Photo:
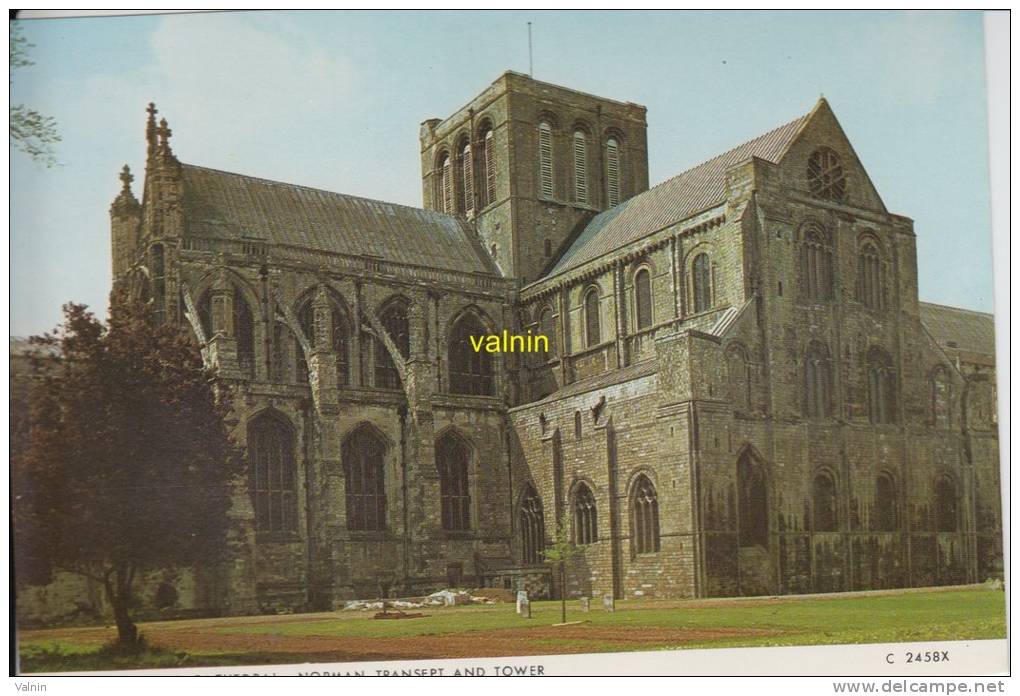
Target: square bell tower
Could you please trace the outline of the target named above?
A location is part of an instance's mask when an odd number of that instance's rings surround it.
[[[420,136],[424,208],[473,219],[483,245],[506,276],[516,278],[522,286],[538,279],[594,215],[648,189],[646,108],[633,103],[616,101],[541,82],[523,74],[507,71],[463,108],[444,120],[430,118],[421,125]]]

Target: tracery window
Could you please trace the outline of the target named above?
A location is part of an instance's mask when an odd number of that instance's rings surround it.
[[[862,246],[858,254],[858,287],[859,299],[863,305],[870,309],[878,310],[883,308],[884,300],[881,273],[881,259],[876,247],[871,241],[866,241]]]
[[[483,350],[475,351],[471,343],[471,337],[480,337],[487,333],[476,318],[467,313],[457,321],[451,332],[449,351],[450,392],[458,394],[493,396],[495,392],[494,367],[492,355]]]
[[[652,553],[660,550],[659,514],[658,508],[657,494],[654,486],[647,476],[641,474],[635,483],[631,501],[634,545],[636,554]]]
[[[518,519],[520,534],[522,558],[522,565],[535,565],[542,562],[545,545],[544,540],[544,520],[542,504],[540,499],[534,489],[530,485],[524,495],[518,513]]]
[[[824,231],[816,225],[810,225],[804,229],[801,245],[801,286],[804,298],[813,301],[823,301],[832,298],[832,256],[827,237]]]
[[[896,419],[896,381],[891,358],[884,350],[877,348],[871,348],[868,354],[867,368],[868,390],[868,409],[870,422],[877,424],[885,424],[894,423]]]
[[[843,201],[845,197],[847,184],[845,175],[838,154],[830,148],[823,147],[814,151],[809,158],[807,168],[807,178],[811,193],[817,197],[838,202]]]
[[[345,485],[346,515],[347,529],[357,531],[380,531],[386,529],[386,500],[384,466],[386,447],[385,442],[367,426],[361,426],[345,439],[342,451]]]
[[[464,443],[457,437],[450,433],[439,440],[436,446],[436,463],[439,472],[442,526],[445,531],[464,531],[471,528],[469,477],[469,452]]]
[[[297,530],[297,502],[293,431],[283,418],[274,414],[265,413],[249,422],[248,431],[249,488],[255,511],[256,530],[262,532],[288,532]]]
[[[580,483],[575,493],[573,503],[573,532],[574,544],[585,545],[593,543],[598,540],[597,521],[597,511],[595,499],[589,487],[585,483]]]
[[[166,309],[165,294],[166,290],[165,269],[165,256],[163,244],[156,244],[151,247],[150,253],[151,279],[151,290],[156,323],[162,323],[165,319]]]
[[[380,317],[380,321],[399,353],[406,360],[410,358],[410,344],[408,314],[408,307],[406,302],[402,300],[395,300],[387,305]],[[375,339],[375,387],[389,389],[399,389],[401,385],[399,373],[384,343],[381,339]]]
[[[233,306],[233,318],[238,365],[242,374],[250,378],[254,377],[255,361],[255,338],[254,323],[250,307],[240,291],[235,288]]]

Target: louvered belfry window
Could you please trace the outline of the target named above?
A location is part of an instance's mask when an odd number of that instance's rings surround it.
[[[620,165],[619,146],[618,142],[614,137],[607,140],[606,151],[607,183],[607,198],[608,206],[612,207],[620,203]]]
[[[472,212],[474,208],[474,192],[472,152],[470,143],[465,143],[461,151],[461,167],[463,191],[463,208],[466,213]]]
[[[484,170],[486,185],[486,205],[494,203],[496,196],[496,176],[493,132],[490,130],[485,133],[484,142]]]
[[[544,121],[539,124],[539,163],[540,185],[540,194],[543,198],[552,199],[554,194],[552,154],[552,129],[549,123]]]
[[[442,159],[440,167],[440,191],[442,207],[443,212],[451,214],[454,212],[453,187],[452,171],[450,157],[447,155]]]
[[[579,130],[574,133],[573,141],[575,196],[576,203],[588,204],[587,150],[587,141],[585,133]]]

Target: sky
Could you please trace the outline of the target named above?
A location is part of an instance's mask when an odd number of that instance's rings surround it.
[[[11,74],[11,100],[55,117],[62,140],[54,149],[59,164],[49,168],[11,151],[11,334],[23,336],[50,330],[60,321],[63,302],[83,302],[105,316],[111,274],[109,206],[121,187],[117,174],[126,162],[135,173],[139,198],[144,161],[145,106],[153,100],[173,131],[171,145],[182,162],[420,207],[419,123],[451,114],[507,70],[529,71],[527,22],[532,22],[534,78],[647,107],[650,180],[652,185],[810,110],[822,93],[827,98],[889,210],[915,220],[921,300],[992,311],[991,242],[982,20],[978,12],[467,12],[276,12],[262,11],[21,21],[34,65]]]

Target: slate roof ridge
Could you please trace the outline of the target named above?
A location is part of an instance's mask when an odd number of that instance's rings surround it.
[[[699,168],[723,158],[760,140],[765,140],[770,136],[799,122],[801,127],[815,111],[814,107],[812,110],[758,135],[750,138],[723,152],[708,158],[666,179],[645,191],[628,200],[632,200],[648,193],[683,176],[687,175]],[[801,132],[799,127],[797,131],[791,136],[783,149],[783,154]]]
[[[210,167],[182,162],[182,166],[194,169],[237,177],[248,180],[324,194],[401,208],[418,213],[424,213],[438,217],[452,220],[460,224],[464,224],[463,220],[456,216],[423,208],[377,199],[299,184],[277,180]]]
[[[994,319],[994,312],[984,312],[984,311],[950,305],[919,300],[919,304],[934,308],[945,309],[973,314]]]
[[[804,128],[825,102],[819,99],[810,111],[744,141],[722,152],[702,161],[594,216],[548,272],[530,285],[559,275],[611,254],[616,250],[712,208],[719,203],[712,190],[724,183],[719,181],[722,171],[750,157],[759,157],[778,162],[802,133]],[[615,226],[617,231],[609,233],[616,241],[602,233]],[[747,157],[736,158],[744,150]],[[598,243],[602,236],[609,242]],[[648,225],[636,230],[635,225]]]

